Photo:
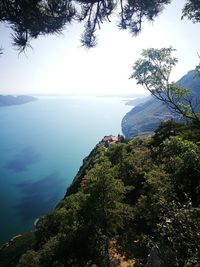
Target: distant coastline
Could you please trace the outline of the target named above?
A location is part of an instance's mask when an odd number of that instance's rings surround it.
[[[145,103],[147,101],[151,99],[151,96],[144,96],[142,97],[138,97],[127,101],[126,104],[126,105],[130,106],[134,106]]]
[[[35,97],[24,95],[15,96],[11,95],[0,95],[0,107],[8,106],[17,105],[25,104],[30,102],[35,101],[38,99]]]

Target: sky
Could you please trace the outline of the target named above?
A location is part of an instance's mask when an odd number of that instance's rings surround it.
[[[181,11],[185,1],[181,0],[174,0],[155,20],[153,23],[146,22],[143,26],[142,33],[136,37],[132,37],[128,31],[120,31],[117,27],[115,18],[110,22],[104,23],[100,31],[98,31],[98,46],[89,50],[81,46],[80,39],[83,29],[80,24],[71,25],[66,28],[62,35],[57,36],[53,35],[39,38],[31,42],[32,49],[28,49],[25,54],[23,53],[19,54],[11,45],[10,29],[4,25],[0,25],[1,40],[0,45],[4,50],[4,54],[0,57],[0,94],[105,94],[141,94],[145,93],[142,87],[138,86],[134,80],[129,78],[131,74],[133,64],[140,56],[142,49],[167,47],[171,46],[178,50],[174,55],[178,58],[179,62],[172,72],[171,80],[176,81],[199,63],[198,53],[200,53],[200,43],[199,24],[194,24],[187,20],[181,20]]]

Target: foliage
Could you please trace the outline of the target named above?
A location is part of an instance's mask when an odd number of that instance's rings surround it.
[[[81,39],[82,44],[88,47],[92,47],[96,45],[96,32],[105,21],[110,21],[111,18],[117,10],[119,19],[118,27],[121,29],[129,29],[133,35],[137,35],[142,29],[143,22],[146,20],[151,21],[155,19],[158,14],[163,10],[165,6],[171,2],[170,0],[153,0],[155,1],[141,0],[120,1],[112,0],[59,0],[50,0],[44,1],[40,0],[34,1],[36,0],[4,0],[0,2],[0,22],[6,22],[10,26],[14,33],[12,35],[14,45],[22,52],[27,46],[30,46],[30,40],[36,38],[41,35],[54,34],[58,34],[62,32],[66,25],[76,21],[84,23],[84,27],[85,29]],[[186,17],[194,22],[199,22],[199,2],[190,0],[186,4],[183,10],[183,17]]]
[[[116,178],[116,173],[109,162],[106,161],[96,165],[88,174],[88,185],[82,190],[89,196],[85,204],[84,209],[86,213],[84,222],[89,228],[92,233],[92,243],[95,245],[90,248],[92,251],[94,259],[96,259],[96,263],[99,266],[107,266],[109,261],[109,240],[118,233],[119,229],[123,228],[124,223],[128,221],[131,214],[131,208],[126,204],[122,202],[126,191],[122,180]]]
[[[54,211],[40,218],[37,224],[35,233],[36,245],[28,250],[21,258],[18,264],[19,267],[28,266],[29,262],[34,266],[45,267],[49,266],[72,267],[92,266],[107,267],[117,261],[110,252],[111,244],[118,255],[130,259],[134,259],[138,266],[143,266],[147,263],[148,255],[155,251],[159,251],[159,256],[164,266],[193,267],[198,265],[199,251],[199,229],[200,225],[199,216],[200,162],[199,129],[193,124],[180,124],[170,121],[162,124],[152,137],[136,138],[105,147],[100,143],[84,162],[89,169],[79,173],[82,180],[77,186],[77,190],[73,193],[66,195]],[[191,139],[189,132],[194,132]]]
[[[67,191],[65,196],[67,196],[77,192],[80,185],[82,183],[83,177],[85,177],[88,171],[94,167],[95,163],[97,163],[101,161],[104,157],[105,151],[105,147],[100,144],[102,143],[100,143],[95,146],[95,147],[85,159],[84,157],[83,164],[74,178],[71,185],[67,188]]]
[[[163,142],[163,161],[169,162],[167,164],[165,163],[166,167],[175,178],[174,184],[178,193],[182,195],[183,200],[185,194],[191,199],[194,205],[200,205],[199,193],[200,195],[200,186],[199,188],[200,182],[200,150],[198,146],[191,141],[183,140],[179,136],[171,137]]]
[[[161,122],[160,126],[155,130],[152,141],[152,145],[155,146],[159,146],[164,141],[171,136],[175,136],[185,130],[185,124],[181,123],[177,123],[172,120],[169,120],[165,122]]]
[[[197,0],[187,0],[187,4],[186,2],[184,9],[183,10],[183,14],[182,18],[186,17],[186,18],[190,19],[194,23],[200,22],[200,8],[199,1]]]
[[[177,113],[185,118],[190,119],[194,121],[200,126],[200,121],[199,114],[195,110],[195,106],[199,105],[199,101],[190,94],[190,90],[181,87],[175,83],[170,83],[170,76],[172,68],[177,64],[177,58],[173,57],[172,54],[175,50],[170,47],[168,48],[155,49],[153,48],[147,49],[142,52],[142,57],[136,61],[133,67],[133,73],[130,78],[134,78],[137,80],[137,84],[141,85],[147,90],[157,99],[164,103],[171,111]]]
[[[0,266],[2,266],[15,267],[21,255],[27,251],[27,249],[31,249],[34,248],[35,242],[35,237],[33,232],[28,232],[30,233],[24,233],[13,238],[0,248]]]
[[[25,255],[22,256],[18,264],[19,267],[24,266],[36,267],[39,266],[39,260],[36,252],[32,250],[28,250]]]
[[[172,112],[159,100],[154,97],[150,96],[143,104],[137,105],[130,111],[125,115],[122,121],[122,130],[126,137],[130,138],[135,136],[152,134],[159,126],[162,121],[166,121],[172,119],[178,122],[185,122],[185,118],[184,118],[176,113]],[[198,113],[200,112],[200,105],[198,104],[200,99],[200,93],[199,89],[200,85],[200,77],[198,74],[197,70],[191,70],[175,83],[183,88],[187,88],[190,90],[194,100],[195,100],[194,104],[195,112]],[[183,133],[188,134],[192,137],[195,133],[195,128],[193,127],[192,131],[188,132],[188,130]]]
[[[161,257],[165,263],[169,262],[169,258],[166,257],[166,251],[171,251],[171,261],[170,265],[165,266],[180,266],[187,267],[189,266],[196,267],[199,265],[200,247],[200,237],[199,233],[200,229],[200,222],[199,220],[200,210],[192,208],[189,203],[183,207],[178,207],[174,202],[171,209],[167,211],[166,217],[158,224],[158,228],[160,233],[160,237],[159,244],[160,249]]]
[[[36,235],[36,252],[30,251],[25,254],[20,261],[19,266],[25,266],[30,257],[33,257],[33,261],[39,261],[39,266],[58,266],[55,264],[63,264],[63,266],[85,266],[90,262],[99,266],[109,266],[109,240],[116,235],[119,230],[123,228],[124,223],[128,221],[131,213],[131,209],[129,205],[123,202],[126,189],[121,180],[115,177],[116,173],[105,157],[100,166],[98,163],[87,173],[87,186],[82,186],[76,194],[72,194],[62,201],[57,209],[46,216],[41,218],[37,224]]]

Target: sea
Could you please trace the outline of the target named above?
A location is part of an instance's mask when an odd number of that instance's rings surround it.
[[[1,107],[0,110],[0,245],[14,236],[34,229],[34,222],[41,216],[51,211],[62,198],[81,165],[83,160],[100,140],[106,135],[114,135],[121,134],[121,121],[123,117],[132,107],[125,105],[126,101],[125,97],[70,96],[40,96],[38,100],[33,102],[21,105]]]

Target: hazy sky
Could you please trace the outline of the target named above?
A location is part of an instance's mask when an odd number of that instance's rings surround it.
[[[71,93],[78,94],[133,93],[143,93],[142,89],[136,85],[134,81],[128,79],[131,74],[133,64],[140,55],[142,49],[153,47],[155,48],[172,46],[177,49],[176,55],[179,59],[179,63],[172,73],[172,79],[176,81],[189,70],[194,68],[197,64],[199,59],[197,53],[200,52],[200,43],[199,24],[193,24],[188,20],[181,21],[181,11],[185,1],[181,0],[174,0],[161,14],[153,23],[146,23],[141,34],[137,38],[133,37],[126,31],[121,31],[115,26],[115,22],[111,23],[105,23],[102,28],[98,33],[98,47],[88,50],[82,47],[79,40],[81,35],[82,29],[80,24],[68,26],[63,35],[59,36],[53,36],[41,37],[31,43],[33,49],[27,49],[26,54],[20,54],[12,48],[11,43],[10,33],[8,28],[1,26],[0,31],[2,36],[0,45],[4,48],[4,53],[0,58],[0,94],[5,94],[9,93],[16,94],[24,93],[31,94],[59,93],[66,94]]]

